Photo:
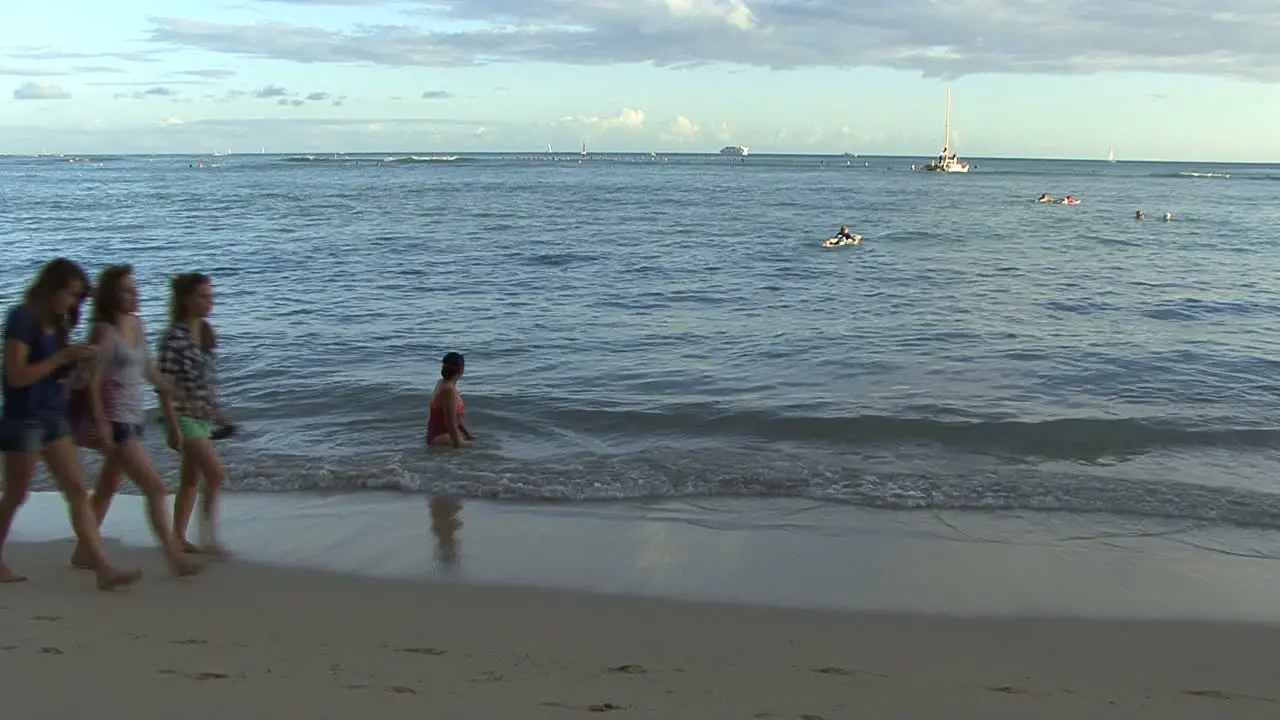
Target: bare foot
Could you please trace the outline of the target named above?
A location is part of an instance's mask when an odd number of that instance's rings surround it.
[[[106,567],[98,570],[97,585],[100,590],[107,591],[113,590],[118,587],[129,585],[134,583],[141,579],[142,575],[141,570],[119,570],[114,568]]]
[[[230,557],[230,552],[223,546],[215,541],[204,545],[200,549],[200,553],[220,559],[226,559]]]
[[[0,562],[0,584],[18,583],[27,581],[27,577],[14,572],[6,565]]]
[[[179,577],[190,577],[199,574],[204,568],[198,563],[180,557],[171,560],[171,566],[175,575]]]
[[[194,544],[184,539],[179,539],[182,547],[182,552],[188,554],[199,554],[202,552],[200,548]]]
[[[91,570],[96,568],[96,563],[90,554],[85,550],[81,546],[77,545],[70,559],[70,564],[74,567],[80,569],[86,569]]]

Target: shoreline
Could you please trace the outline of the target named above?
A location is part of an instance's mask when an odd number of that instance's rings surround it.
[[[1273,661],[1280,626],[1246,623],[1029,618],[963,618],[890,613],[808,610],[595,595],[575,591],[417,582],[272,567],[240,561],[212,563],[205,575],[184,581],[166,577],[157,551],[113,547],[121,561],[142,563],[148,575],[141,584],[112,594],[99,593],[85,573],[60,566],[67,542],[15,545],[15,559],[31,567],[32,582],[1,588],[0,689],[8,706],[32,708],[42,718],[83,717],[88,697],[115,716],[162,720],[180,706],[182,718],[263,717],[264,708],[288,707],[300,716],[335,719],[373,713],[375,717],[562,718],[600,712],[640,718],[937,718],[1270,718],[1280,704]],[[73,676],[77,693],[48,692]]]
[[[464,500],[452,507],[449,500],[398,494],[229,493],[225,496],[222,535],[238,562],[372,579],[482,587],[529,588],[822,611],[897,612],[956,617],[1075,617],[1109,619],[1280,622],[1280,587],[1273,583],[1280,553],[1280,532],[1237,531],[1119,518],[973,512],[931,513],[868,510],[799,500],[718,500],[583,504],[536,504]],[[60,495],[35,492],[15,523],[8,560],[15,569],[33,577],[63,570],[68,558],[55,558],[52,568],[24,559],[26,546],[51,543],[71,554],[71,532]],[[118,496],[102,532],[113,553],[138,550],[158,556],[139,496]]]

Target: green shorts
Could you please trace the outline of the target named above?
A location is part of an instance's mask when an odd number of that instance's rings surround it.
[[[178,429],[183,439],[187,440],[210,439],[214,428],[213,423],[208,421],[187,416],[178,416],[177,421]]]

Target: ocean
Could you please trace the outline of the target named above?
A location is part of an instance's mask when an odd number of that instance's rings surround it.
[[[135,264],[152,337],[164,328],[169,275],[199,270],[215,277],[223,395],[243,434],[222,445],[236,491],[397,491],[533,501],[571,502],[765,496],[894,509],[1049,511],[1256,528],[1280,528],[1280,237],[1280,166],[1230,164],[981,160],[968,176],[911,172],[921,158],[778,156],[610,155],[537,162],[510,155],[462,155],[459,159],[383,162],[383,155],[229,157],[0,158],[0,300],[11,305],[42,262],[58,254],[73,257],[95,274],[110,262]],[[424,451],[425,418],[441,355],[453,349],[468,357],[463,392],[478,446],[455,454]],[[156,425],[146,444],[171,481],[177,465]],[[825,249],[820,244],[843,223],[866,238],[860,247]],[[1080,197],[1079,206],[1035,204],[1040,193]]]

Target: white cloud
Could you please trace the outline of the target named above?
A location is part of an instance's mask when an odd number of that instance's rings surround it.
[[[638,130],[644,127],[646,115],[643,109],[624,108],[617,115],[608,117],[590,116],[569,116],[562,118],[562,122],[579,124],[602,130],[620,129],[633,130]]]
[[[345,30],[271,22],[239,24],[170,17],[152,18],[150,40],[170,46],[309,63],[367,63],[391,66],[457,67],[499,62],[548,62],[585,65],[647,63],[667,67],[688,67],[709,63],[775,68],[826,67],[878,67],[913,70],[938,78],[980,73],[1084,74],[1119,71],[1180,73],[1280,81],[1280,3],[1264,0],[1076,0],[1068,7],[1045,0],[576,0],[400,0],[418,5],[413,12],[428,19],[425,25],[358,25]],[[431,30],[436,20],[476,29]],[[294,4],[330,5],[334,0],[288,0]],[[344,5],[390,4],[371,0],[343,0]]]
[[[662,136],[662,140],[681,144],[690,143],[697,139],[701,129],[694,121],[683,115],[678,115],[669,124]]]
[[[28,82],[21,85],[13,91],[12,97],[16,100],[62,100],[71,98],[70,93],[56,85]]]
[[[170,116],[165,118],[158,123],[162,127],[170,127],[185,124],[182,119],[175,116]]]
[[[730,0],[726,2],[718,2],[714,0],[665,0],[666,5],[671,14],[677,17],[710,18],[718,20],[744,31],[754,28],[757,22],[756,16],[743,0]]]

